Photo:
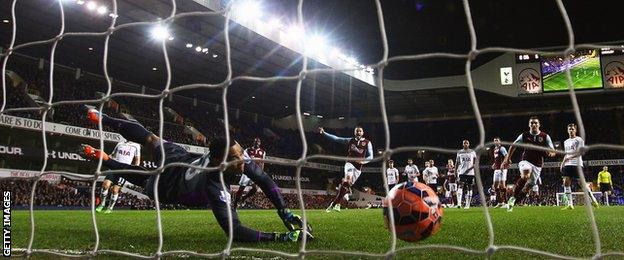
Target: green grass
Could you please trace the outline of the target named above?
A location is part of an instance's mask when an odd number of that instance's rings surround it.
[[[572,211],[562,211],[555,207],[518,207],[512,214],[500,209],[490,209],[495,233],[495,244],[527,247],[559,254],[578,257],[590,257],[595,253],[589,222],[584,208],[580,207]],[[383,253],[390,249],[390,234],[384,227],[381,209],[368,210],[348,210],[337,213],[327,213],[317,210],[307,210],[309,221],[313,226],[316,239],[308,243],[307,250],[341,250]],[[154,211],[119,211],[109,215],[97,215],[100,234],[100,249],[122,250],[147,255],[153,254],[157,247],[156,215]],[[220,252],[226,246],[226,237],[218,227],[210,211],[163,211],[164,250],[190,250],[200,252]],[[85,210],[73,211],[58,210],[50,211],[35,211],[36,230],[33,248],[52,248],[66,250],[88,251],[92,249],[95,239],[90,212]],[[483,251],[488,245],[486,222],[481,207],[468,210],[450,209],[445,210],[442,229],[438,234],[419,243],[397,242],[397,249],[413,246],[433,244],[453,245]],[[624,207],[603,207],[595,211],[602,242],[602,251],[624,251]],[[239,215],[245,225],[267,231],[284,231],[283,227],[274,210],[242,210]],[[472,255],[465,253],[440,249],[411,249],[397,254],[397,258],[435,258],[439,259],[460,258],[484,259],[484,255]],[[29,232],[28,211],[13,211],[13,248],[26,248]],[[294,253],[300,248],[295,243],[274,243],[256,244],[234,243],[233,247],[247,247],[278,250]],[[493,256],[497,259],[522,258],[544,258],[517,251],[501,250]],[[239,256],[258,256],[267,258],[273,256],[267,254],[234,252]],[[316,255],[308,258],[337,258],[330,255]]]
[[[592,58],[585,62],[571,68],[571,75],[575,89],[585,89],[598,88],[602,87],[601,73],[600,68],[600,62],[598,58]],[[566,91],[568,87],[565,71],[564,71],[553,74],[549,77],[544,79],[544,92],[562,91]]]

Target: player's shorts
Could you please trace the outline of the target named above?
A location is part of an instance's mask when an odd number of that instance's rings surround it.
[[[611,185],[607,183],[600,183],[600,191],[602,192],[606,192],[611,190]]]
[[[112,184],[118,186],[123,187],[126,182],[126,180],[118,174],[114,174],[110,175],[106,175],[105,180],[109,180]]]
[[[448,191],[451,192],[456,192],[458,189],[457,183],[449,183],[448,186]]]
[[[462,184],[467,185],[472,185],[474,184],[474,180],[475,176],[473,175],[460,175],[459,178],[462,183]]]
[[[494,170],[493,181],[496,182],[506,181],[507,177],[507,169],[497,169],[499,170]]]
[[[522,172],[526,171],[530,171],[532,173],[530,177],[529,182],[532,184],[536,184],[538,183],[538,179],[540,179],[540,175],[541,173],[542,167],[538,167],[529,162],[525,160],[519,162],[518,166],[520,171]]]
[[[243,187],[248,186],[254,185],[254,183],[249,177],[244,174],[242,174],[240,179],[239,182],[239,186]]]
[[[355,183],[361,174],[361,170],[357,169],[351,162],[346,162],[344,168],[344,176],[345,178],[349,176],[351,177],[353,185]]]
[[[562,168],[562,172],[561,172],[563,177],[576,178],[574,179],[578,178],[577,166],[571,165],[567,165]]]

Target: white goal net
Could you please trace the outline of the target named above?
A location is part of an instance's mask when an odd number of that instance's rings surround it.
[[[281,76],[277,75],[264,77],[233,75],[230,40],[231,3],[221,10],[201,12],[179,12],[177,6],[181,1],[171,0],[171,12],[164,19],[119,24],[117,17],[118,1],[113,0],[110,9],[112,19],[107,29],[99,32],[65,32],[66,17],[63,10],[70,1],[63,0],[53,1],[52,8],[60,9],[61,25],[56,36],[45,40],[15,44],[17,29],[16,8],[22,1],[13,0],[11,6],[11,18],[12,32],[10,44],[2,53],[2,102],[0,108],[0,115],[12,112],[41,111],[43,149],[47,155],[50,148],[46,141],[47,115],[54,107],[70,104],[98,104],[100,111],[109,99],[123,96],[156,100],[160,100],[158,113],[159,125],[157,135],[163,136],[164,122],[163,102],[171,95],[187,90],[196,89],[227,91],[234,82],[270,82],[287,81],[296,82],[296,117],[302,145],[298,160],[288,163],[265,160],[269,163],[276,163],[296,168],[296,184],[303,220],[307,221],[306,210],[301,187],[301,170],[307,161],[322,159],[340,161],[349,160],[344,156],[308,155],[308,141],[304,130],[301,97],[304,79],[314,75],[358,71],[360,67],[309,69],[307,55],[301,55],[302,65],[297,76]],[[198,17],[211,16],[224,16],[224,25],[222,29],[225,45],[224,59],[227,66],[227,77],[220,83],[202,83],[172,86],[171,72],[172,68],[167,51],[167,41],[162,41],[161,47],[167,75],[162,92],[156,95],[129,93],[113,93],[108,61],[109,43],[114,33],[132,28],[150,25],[166,25],[177,19],[192,16]],[[476,256],[488,258],[501,249],[533,254],[540,257],[565,259],[574,257],[521,246],[497,244],[491,214],[487,207],[482,207],[487,231],[487,248],[476,249],[456,245],[422,244],[398,248],[396,235],[392,236],[391,243],[386,253],[374,253],[334,250],[308,250],[305,237],[296,253],[282,251],[240,247],[233,247],[232,231],[221,253],[207,253],[176,250],[164,251],[163,231],[159,198],[155,196],[157,223],[157,250],[150,255],[143,255],[131,252],[102,249],[100,245],[100,229],[97,224],[95,210],[96,178],[103,175],[112,174],[117,171],[102,170],[102,161],[99,161],[95,176],[89,178],[93,183],[91,200],[91,212],[95,237],[89,252],[67,252],[53,248],[45,249],[34,247],[36,224],[33,204],[37,182],[33,184],[30,199],[30,235],[26,248],[21,248],[25,257],[42,254],[48,256],[89,256],[101,254],[141,258],[171,256],[227,257],[236,252],[260,252],[280,257],[297,258],[327,256],[393,258],[397,253],[428,249],[456,251]],[[607,48],[622,50],[622,46],[608,46],[588,44],[577,45],[564,0],[554,0],[564,21],[567,38],[566,49],[560,52],[547,52],[538,50],[497,47],[477,48],[478,36],[475,31],[469,0],[462,1],[470,37],[470,51],[466,53],[428,53],[390,57],[383,10],[381,0],[374,0],[380,34],[383,44],[383,57],[377,62],[367,66],[376,70],[375,82],[379,93],[379,101],[385,139],[380,141],[386,145],[375,158],[376,162],[386,161],[394,154],[401,152],[417,152],[423,150],[454,156],[458,150],[435,147],[410,146],[391,149],[390,131],[384,91],[384,69],[394,62],[441,58],[465,61],[465,81],[477,126],[479,138],[475,148],[478,158],[486,154],[486,148],[493,144],[487,141],[484,125],[475,91],[471,66],[478,55],[496,53],[530,53],[544,55],[568,55],[578,49],[596,49]],[[52,102],[55,85],[54,75],[56,50],[59,42],[75,37],[103,39],[103,73],[107,82],[107,91],[100,100],[76,100]],[[50,48],[49,65],[49,97],[40,108],[6,108],[7,99],[6,72],[8,62],[17,51],[30,47]],[[587,197],[575,194],[575,205],[584,205],[591,225],[592,241],[586,241],[594,244],[593,259],[599,259],[611,255],[624,256],[624,252],[603,252],[595,215]],[[585,130],[574,88],[568,88],[568,93],[574,112],[580,137],[585,138]],[[487,205],[477,158],[475,168],[477,190],[482,205]],[[605,149],[624,150],[624,146],[608,144],[591,144],[582,148],[579,155],[593,149]],[[64,172],[47,172],[46,167],[48,162],[45,156],[43,166],[34,180],[40,180],[47,174],[58,174],[76,177],[75,174]],[[224,93],[222,100],[225,129],[230,129],[228,101]],[[298,0],[298,25],[304,28],[303,6],[305,0]],[[158,175],[171,166],[161,163],[156,170],[136,173]],[[383,178],[386,194],[389,190],[384,176],[386,169],[385,163],[379,176]],[[520,144],[518,147],[549,151],[542,147]],[[574,84],[567,64],[566,75],[568,85]],[[100,121],[100,147],[104,147],[103,127]],[[225,164],[220,167],[200,168],[210,172],[219,171]],[[580,185],[586,186],[586,179],[580,174]],[[222,185],[225,190],[226,185],[220,172]],[[228,228],[232,229],[231,215]],[[394,224],[394,217],[389,217],[390,221]],[[232,142],[227,134],[227,142]],[[560,156],[565,152],[557,151]],[[564,62],[569,64],[569,57]]]

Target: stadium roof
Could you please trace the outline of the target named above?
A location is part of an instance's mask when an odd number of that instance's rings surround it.
[[[466,53],[469,49],[469,36],[461,1],[403,0],[382,2],[388,36],[390,56],[434,52]],[[497,46],[525,48],[536,48],[565,45],[567,40],[563,22],[555,1],[470,1],[478,42],[478,48]],[[214,83],[222,81],[226,76],[224,38],[221,31],[225,23],[222,16],[178,18],[170,29],[174,38],[167,45],[172,67],[172,86],[201,82]],[[365,64],[378,62],[382,55],[381,41],[374,2],[354,0],[334,1],[305,0],[304,13],[309,28],[323,31],[332,45],[339,47]],[[109,73],[113,78],[162,90],[166,77],[163,54],[157,41],[150,39],[150,26],[126,28],[115,32],[110,40]],[[353,116],[380,116],[378,89],[341,73],[317,75],[315,84],[309,75],[302,96],[303,110],[327,116],[348,116],[350,102]],[[296,75],[301,67],[300,55],[243,27],[232,24],[230,35],[234,76],[243,75],[257,76]],[[386,91],[386,103],[389,115],[412,115],[470,113],[471,108],[465,87],[394,92]],[[245,81],[236,83],[228,89],[228,106],[276,117],[294,113],[295,85],[293,81],[258,83]],[[624,36],[617,28],[621,1],[594,1],[590,3],[566,0],[565,5],[569,13],[578,43],[588,43],[624,40]],[[17,1],[17,44],[55,37],[60,27],[60,14],[55,0]],[[103,37],[64,37],[57,50],[57,62],[95,73],[102,72]],[[392,63],[385,71],[385,78],[399,80],[464,74],[463,60],[432,59],[423,61]],[[477,90],[477,97],[484,112],[570,108],[568,97],[548,97],[547,105],[544,97],[519,100]],[[118,24],[142,21],[155,21],[159,18],[167,17],[171,9],[170,0],[152,1],[118,1]],[[65,1],[66,32],[93,31],[105,31],[110,22],[110,16],[99,16],[70,0]],[[262,3],[284,21],[292,21],[296,16],[296,1],[266,0]],[[595,94],[583,94],[582,104],[619,104],[623,94]],[[197,97],[219,104],[221,96],[214,91],[194,90],[180,94]],[[50,49],[48,45],[26,48],[19,51],[30,56],[48,58]],[[191,1],[177,1],[178,12],[207,11],[206,7]],[[2,22],[0,26],[0,44],[6,47],[10,39],[11,24]],[[0,19],[10,19],[10,1],[1,1],[0,6]],[[486,63],[497,55],[490,54],[477,57],[473,67]],[[208,49],[207,53],[194,51],[197,46]],[[110,6],[111,1],[100,1]]]

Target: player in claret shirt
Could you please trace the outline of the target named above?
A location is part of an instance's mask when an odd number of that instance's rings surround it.
[[[348,198],[350,191],[350,187],[356,182],[360,175],[364,164],[370,162],[373,158],[373,151],[372,142],[364,137],[364,129],[360,126],[356,126],[354,129],[354,137],[339,137],[328,133],[321,127],[318,128],[318,132],[331,140],[339,143],[348,145],[347,153],[349,158],[356,158],[357,160],[353,162],[349,161],[345,162],[344,171],[344,177],[339,187],[339,191],[337,196],[327,208],[325,212],[329,212],[333,209],[335,211],[340,211],[341,201],[348,202]]]
[[[243,204],[246,199],[252,197],[257,191],[258,187],[249,177],[242,173],[239,183],[239,187],[236,193],[233,201],[234,207],[238,207],[238,204]],[[246,156],[253,159],[266,159],[266,152],[261,146],[262,143],[260,137],[255,137],[253,146],[245,149],[244,154]],[[264,170],[264,162],[256,161],[262,170]],[[251,186],[251,189],[245,194],[244,194],[246,186]]]
[[[553,157],[555,156],[554,147],[551,137],[546,133],[540,130],[540,121],[538,117],[532,116],[529,120],[529,131],[523,133],[518,136],[514,142],[514,144],[529,144],[554,150],[546,152],[539,150],[528,148],[524,148],[522,153],[521,160],[518,165],[522,177],[518,179],[515,184],[513,197],[509,197],[507,211],[511,212],[517,199],[522,200],[526,198],[527,194],[539,180],[545,156]],[[509,166],[511,158],[516,150],[516,146],[512,145],[507,155],[504,159],[502,165],[502,169],[507,169]]]

